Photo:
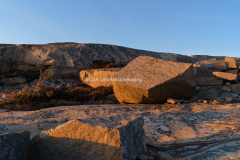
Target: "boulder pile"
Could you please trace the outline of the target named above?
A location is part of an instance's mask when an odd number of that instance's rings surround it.
[[[239,80],[240,76],[239,72],[240,66],[240,61],[230,57],[226,57],[225,60],[218,60],[214,59],[197,62],[198,63],[193,64],[196,77],[196,81],[198,86],[195,95],[199,99],[196,101],[201,102],[206,102],[204,103],[210,102],[215,103],[228,102],[239,102],[240,100],[238,93],[240,93],[240,87]]]

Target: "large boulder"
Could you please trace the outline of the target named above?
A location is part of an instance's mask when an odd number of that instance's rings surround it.
[[[117,72],[121,70],[123,68],[103,68],[101,69],[94,69],[82,70],[80,73],[80,80],[84,83],[90,86],[95,88],[101,86],[105,86],[107,87],[112,86],[112,76],[114,76]]]
[[[33,160],[51,159],[54,160],[75,160],[79,159],[86,160],[100,160],[109,159],[120,160],[124,159],[131,160],[135,160],[138,155],[143,154],[147,152],[144,136],[143,125],[143,117],[140,115],[136,116],[128,114],[118,114],[118,115],[107,117],[99,117],[80,120],[73,120],[66,123],[53,129],[46,131],[44,131],[40,134],[34,137],[31,141],[30,159]]]
[[[120,103],[163,103],[167,101],[167,98],[184,99],[190,99],[196,89],[196,81],[194,72],[192,64],[168,61],[157,59],[153,57],[143,56],[139,56],[131,62],[116,74],[113,78],[113,85],[114,93],[116,97]]]

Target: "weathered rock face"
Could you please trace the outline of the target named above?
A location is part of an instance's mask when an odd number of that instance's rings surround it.
[[[22,131],[24,132],[0,134],[0,159],[3,160],[12,160],[16,159],[20,160],[24,160],[28,159],[29,155],[30,139],[30,132],[26,131]]]
[[[88,160],[98,160],[109,159],[120,160],[124,159],[131,160],[135,160],[138,154],[143,154],[147,151],[144,137],[143,124],[143,118],[139,116],[134,117],[130,115],[118,115],[105,118],[96,118],[81,120],[73,120],[66,123],[56,128],[51,130],[45,131],[39,135],[33,138],[31,142],[32,146],[30,154],[30,159],[35,160],[47,159],[60,160],[73,160],[77,159]],[[125,116],[125,119],[122,118]]]
[[[40,65],[46,68],[55,67],[55,69],[60,68],[88,69],[94,60],[103,60],[113,62],[128,62],[139,56],[146,55],[158,58],[167,60],[175,56],[177,60],[181,62],[195,63],[196,59],[186,56],[176,54],[168,53],[154,52],[134,49],[112,45],[96,44],[89,44],[67,43],[51,43],[53,44],[35,45],[24,45],[4,46],[0,46],[0,73],[8,71],[11,69],[37,70],[35,65]]]
[[[152,57],[144,56],[140,56],[132,61],[114,76],[113,77],[114,80],[113,83],[114,94],[120,103],[163,103],[167,101],[167,98],[186,99],[190,99],[196,89],[196,81],[194,72],[192,64],[185,63],[181,63],[169,61],[165,61],[160,59],[156,59]]]
[[[103,69],[94,69],[82,70],[80,73],[80,80],[84,83],[90,86],[95,88],[100,86],[104,86],[109,87],[107,86],[112,86],[112,76],[113,76],[121,70],[123,68],[105,68]]]

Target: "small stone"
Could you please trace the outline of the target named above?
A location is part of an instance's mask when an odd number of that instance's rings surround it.
[[[227,93],[223,93],[219,96],[222,97],[229,97],[234,98],[238,97],[238,94],[230,93],[229,93],[225,92]]]
[[[216,100],[213,100],[214,105],[215,104],[216,104],[220,103]]]
[[[7,112],[11,111],[12,110],[6,109],[0,109],[0,113]]]
[[[156,152],[149,150],[149,155],[155,158],[159,157],[158,156]]]
[[[219,97],[216,99],[212,101],[215,101],[220,102],[224,102],[224,100]]]
[[[200,88],[198,85],[196,88],[196,90],[197,92]]]
[[[168,103],[173,104],[181,103],[182,101],[183,100],[179,100],[172,98],[168,98],[167,101]]]
[[[2,96],[2,98],[8,98],[7,95],[8,94],[3,93]]]
[[[231,89],[228,87],[223,87],[222,90],[224,92],[231,92]]]
[[[191,98],[190,101],[190,102],[194,102],[198,100],[198,98],[199,97],[195,96]]]
[[[205,86],[203,87],[201,87],[200,90],[203,91],[207,91],[207,87]]]
[[[202,103],[203,101],[203,99],[198,99],[197,101],[198,103]]]
[[[208,103],[207,100],[203,100],[203,103],[206,104]]]
[[[232,84],[230,82],[226,82],[226,86],[228,86]]]
[[[163,152],[159,151],[157,152],[158,158],[158,160],[174,160],[174,159],[170,154]]]
[[[240,94],[240,85],[236,84],[238,85],[232,85],[232,91],[237,94]]]
[[[190,105],[185,105],[184,107],[184,111],[185,110],[191,111],[192,109]]]
[[[226,102],[230,103],[231,101],[232,103],[233,98],[229,97],[226,97]]]
[[[138,160],[154,160],[154,157],[143,154],[137,156]]]

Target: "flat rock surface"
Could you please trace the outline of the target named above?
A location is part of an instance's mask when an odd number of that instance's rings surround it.
[[[28,127],[32,130],[31,137],[35,134],[42,132],[40,131],[48,130],[73,119],[83,119],[95,117],[109,117],[118,114],[126,113],[134,115],[142,114],[144,119],[144,125],[143,127],[146,133],[146,142],[149,150],[166,152],[175,158],[177,157],[189,159],[192,157],[197,157],[195,159],[203,159],[207,157],[213,157],[213,159],[220,159],[226,157],[236,157],[240,150],[238,146],[240,139],[240,120],[239,116],[240,112],[240,103],[217,105],[204,104],[196,103],[190,104],[171,105],[149,104],[129,104],[119,105],[121,104],[91,105],[65,106],[56,107],[34,111],[16,111],[0,112],[0,133],[5,133],[17,130],[27,130]],[[217,152],[220,148],[223,152]]]

